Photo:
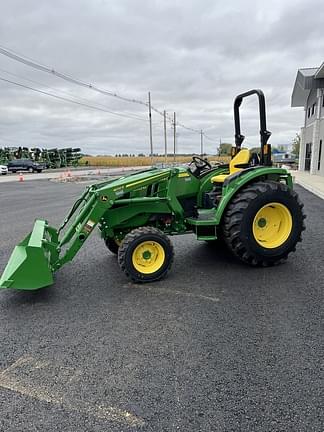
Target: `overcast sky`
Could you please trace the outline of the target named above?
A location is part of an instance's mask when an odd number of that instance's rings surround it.
[[[273,145],[291,142],[303,121],[303,109],[290,108],[290,97],[298,68],[319,66],[324,60],[324,5],[322,0],[309,2],[292,0],[251,1],[183,0],[54,0],[2,0],[1,5],[0,30],[0,45],[59,71],[127,97],[147,101],[147,92],[151,90],[152,104],[160,110],[176,111],[178,120],[189,127],[204,130],[212,140],[205,140],[206,152],[215,152],[220,139],[224,142],[233,142],[233,123],[232,106],[235,95],[252,88],[261,88],[265,93],[267,102],[268,128],[273,134],[270,141]],[[149,129],[146,107],[98,94],[24,65],[0,54],[0,77],[69,98],[73,98],[105,109],[136,116],[142,119],[125,118],[79,106],[0,81],[0,146],[81,147],[84,152],[92,154],[104,154],[149,152]],[[258,143],[258,120],[255,99],[243,103],[242,118],[242,131],[246,136],[245,145],[252,147]],[[199,152],[200,136],[178,127],[177,146],[179,152]],[[163,152],[163,118],[153,112],[153,143],[155,152]],[[172,130],[168,122],[168,145],[172,151]]]

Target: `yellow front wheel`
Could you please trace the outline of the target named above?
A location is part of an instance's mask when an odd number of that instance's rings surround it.
[[[155,241],[147,241],[147,240],[140,243],[134,250],[132,256],[132,263],[135,269],[140,272],[146,274],[150,274],[154,273],[160,269],[163,265],[165,261],[165,254],[163,246],[159,242]]]
[[[168,236],[158,229],[154,227],[142,227],[133,230],[126,235],[118,251],[118,261],[121,268],[134,282],[146,282],[158,280],[164,277],[169,270],[173,260],[173,248]]]

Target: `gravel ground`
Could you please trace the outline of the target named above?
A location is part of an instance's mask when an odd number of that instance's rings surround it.
[[[286,264],[274,268],[254,269],[237,262],[227,251],[214,249],[190,235],[173,238],[176,256],[173,267],[167,279],[150,285],[137,286],[131,283],[119,269],[116,257],[109,253],[99,235],[93,234],[74,260],[58,272],[53,286],[35,293],[27,293],[2,290],[0,294],[0,431],[183,431],[187,432],[210,431],[324,431],[323,334],[323,302],[324,270],[323,265],[324,201],[296,186],[305,205],[307,229],[302,242]],[[13,246],[25,236],[36,217],[46,218],[56,227],[85,186],[77,183],[62,184],[45,181],[30,181],[25,183],[9,183],[0,187],[1,216],[0,235],[0,272],[4,267]]]

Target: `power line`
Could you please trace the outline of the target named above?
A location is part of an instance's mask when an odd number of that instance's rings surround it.
[[[125,118],[130,118],[147,123],[147,120],[141,119],[136,117],[132,117],[128,115],[101,108],[74,100],[61,96],[48,92],[41,90],[13,81],[0,77],[0,80],[9,83],[13,84],[20,87],[40,93],[54,98],[72,103],[92,109],[108,113],[117,116]]]
[[[23,77],[22,76],[6,70],[1,68],[0,67],[0,72],[2,72],[23,80],[26,81],[36,84],[48,89],[53,90],[60,93],[74,98],[74,100],[83,102],[88,103],[92,103],[89,100],[81,97],[76,97],[71,93],[62,90],[58,90],[39,81],[38,81]],[[136,114],[124,112],[123,115],[127,115],[131,118],[137,119],[142,121],[147,122],[147,120],[136,115]],[[111,111],[106,105],[96,102],[96,105],[98,105],[103,107],[109,111]]]
[[[127,102],[136,103],[142,105],[148,106],[148,103],[132,98],[128,98],[120,95],[115,92],[110,91],[99,88],[91,83],[87,83],[79,79],[73,77],[69,75],[58,71],[53,68],[41,64],[25,56],[19,54],[0,45],[0,53],[12,59],[31,67],[58,77],[67,81],[93,90],[106,95],[120,99]]]
[[[86,103],[79,102],[79,100],[74,100],[57,95],[53,93],[46,92],[14,81],[8,80],[0,76],[0,80],[16,85],[20,87],[24,88],[58,99],[83,106],[93,109],[124,117],[131,118],[145,122],[147,122],[147,120],[142,119],[138,117],[133,117],[123,114],[104,109],[99,108],[93,105]],[[0,72],[1,71],[14,76],[43,86],[48,88],[53,89],[52,87],[46,86],[44,84],[37,81],[26,78],[21,77],[21,76],[5,70],[0,68]],[[199,133],[207,139],[215,142],[215,138],[211,138],[202,131]],[[196,130],[184,126],[184,129],[195,132]],[[61,91],[61,93],[73,96],[70,93]],[[171,126],[173,130],[174,127],[174,119]],[[86,101],[89,102],[87,99],[80,98]],[[153,123],[154,126],[160,123]],[[177,121],[175,125],[179,125]]]
[[[203,134],[204,136],[207,140],[214,141],[214,142],[218,140],[220,138],[212,138],[208,135],[205,134],[205,131]]]
[[[58,71],[51,67],[39,63],[34,60],[7,48],[0,46],[0,54],[4,55],[14,60],[24,64],[35,69],[48,73],[64,80],[92,90],[108,96],[117,98],[126,102],[138,104],[144,106],[149,107],[149,103],[142,101],[138,99],[125,97],[118,94],[118,93],[103,89],[100,88],[90,83],[87,83],[79,79]],[[200,130],[188,127],[181,123],[177,122],[176,125],[194,133],[200,134]],[[158,109],[151,105],[151,110],[157,113],[164,118],[164,112]],[[173,120],[167,113],[166,116],[170,123],[172,124]]]

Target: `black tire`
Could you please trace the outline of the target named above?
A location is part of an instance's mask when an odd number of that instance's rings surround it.
[[[118,253],[119,248],[119,244],[116,242],[114,238],[108,238],[104,240],[107,247],[112,253],[117,255]]]
[[[170,269],[173,261],[174,253],[172,244],[168,236],[158,229],[156,228],[147,226],[147,227],[136,228],[126,235],[118,251],[118,262],[121,268],[125,273],[129,277],[135,282],[139,283],[144,282],[150,282],[159,280],[166,276],[167,273]],[[161,266],[155,269],[153,262],[152,266],[153,271],[148,273],[141,272],[141,269],[135,267],[133,260],[133,255],[136,249],[144,242],[149,245],[151,241],[155,245],[154,248],[158,248],[160,255],[160,259],[162,259]],[[164,255],[162,255],[161,248],[163,249]],[[157,257],[154,262],[157,264]]]
[[[284,184],[272,181],[260,181],[249,185],[237,194],[230,203],[225,212],[222,223],[222,229],[224,238],[228,247],[240,260],[253,266],[267,266],[279,264],[287,259],[289,253],[295,251],[296,245],[301,239],[301,233],[305,229],[304,222],[303,205],[300,201],[296,192],[290,189]],[[288,238],[277,247],[270,248],[264,247],[257,241],[253,233],[253,222],[257,212],[265,206],[272,203],[278,203],[288,209],[291,216],[292,224],[288,234]],[[270,205],[269,208],[275,208]]]
[[[37,173],[41,173],[43,171],[41,170],[37,170]]]

